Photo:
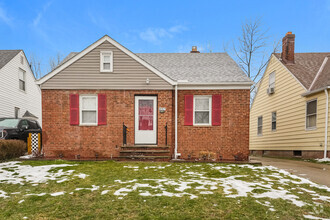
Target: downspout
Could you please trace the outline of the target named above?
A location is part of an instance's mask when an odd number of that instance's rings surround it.
[[[177,151],[178,145],[178,105],[177,107],[178,103],[178,93],[177,84],[175,84],[175,144],[174,155],[174,159],[177,159],[178,156],[180,156],[180,153],[179,155]]]
[[[327,158],[327,145],[328,139],[327,141],[328,137],[328,114],[329,104],[329,100],[327,88],[323,91],[325,91],[326,99],[326,109],[325,113],[326,111],[325,120],[325,136],[324,140],[325,138],[324,151],[324,158]]]

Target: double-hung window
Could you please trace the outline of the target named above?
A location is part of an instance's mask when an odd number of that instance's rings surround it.
[[[81,95],[80,98],[80,125],[97,125],[98,109],[98,103],[97,95]]]
[[[272,122],[271,120],[272,124],[272,131],[276,131],[276,123],[277,117],[276,112],[272,112],[272,120],[271,118]]]
[[[316,128],[317,110],[317,100],[311,100],[313,101],[308,101],[306,104],[306,129],[312,129]]]
[[[275,88],[275,72],[273,72],[269,74],[269,88]]]
[[[20,69],[19,70],[18,76],[19,78],[19,89],[23,91],[26,91],[26,75],[25,71],[24,71]]]
[[[194,96],[194,120],[193,118],[194,125],[211,125],[211,120],[212,116],[211,115],[212,101],[212,97],[210,96]]]
[[[258,118],[258,124],[257,133],[258,135],[262,135],[263,120],[263,118],[264,117],[260,116]]]
[[[100,71],[103,72],[113,72],[113,52],[111,51],[101,51],[100,56]]]

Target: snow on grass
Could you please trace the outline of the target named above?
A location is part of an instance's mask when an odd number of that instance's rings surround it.
[[[63,190],[62,192],[57,192],[49,194],[52,196],[58,196],[66,194],[65,193]]]
[[[303,215],[304,218],[309,219],[323,220],[329,220],[329,218],[325,218],[317,217],[310,215]]]
[[[89,175],[81,173],[79,174],[73,175],[76,176],[79,178],[84,179],[88,176],[89,176]]]
[[[214,194],[214,191],[221,187],[226,197],[231,198],[247,197],[249,196],[258,199],[279,199],[286,200],[299,207],[307,205],[299,196],[295,195],[291,190],[298,190],[293,187],[286,189],[282,187],[273,188],[273,184],[278,184],[284,186],[289,186],[289,184],[295,184],[300,186],[298,194],[310,193],[314,200],[321,200],[326,202],[330,202],[329,196],[322,196],[311,190],[303,188],[303,185],[306,184],[319,189],[324,189],[329,192],[330,188],[316,184],[307,179],[291,174],[289,172],[270,166],[265,167],[249,165],[225,165],[219,166],[212,164],[208,164],[212,169],[224,174],[228,174],[228,177],[217,178],[207,177],[204,172],[193,171],[188,169],[196,166],[187,166],[180,170],[183,174],[179,179],[145,179],[137,181],[136,179],[123,181],[119,180],[115,180],[115,182],[126,186],[120,188],[113,193],[122,198],[142,187],[145,191],[139,193],[140,196],[171,196],[181,197],[187,194],[192,199],[197,198],[202,195]],[[256,173],[260,176],[261,181],[246,180],[249,175],[235,175],[231,174],[233,168],[246,169]],[[275,211],[274,208],[266,203],[270,211]],[[144,181],[153,182],[152,184],[143,184]],[[177,186],[170,190],[168,186]],[[128,184],[135,183],[133,186]],[[154,191],[147,190],[148,188]]]
[[[21,162],[7,162],[5,163],[0,163],[0,183],[15,184],[19,184],[23,185],[26,183],[36,184],[40,183],[44,183],[50,180],[56,180],[61,177],[70,175],[75,171],[73,170],[63,171],[63,169],[60,169],[55,172],[51,172],[51,169],[71,166],[75,165],[63,164],[48,165],[40,166],[20,165]],[[68,179],[62,179],[57,181],[61,182],[65,181]]]
[[[160,178],[119,179],[111,180],[110,185],[104,185],[101,183],[102,188],[109,187],[113,187],[112,191],[108,189],[96,193],[100,195],[110,194],[115,196],[119,199],[123,199],[128,195],[134,192],[143,197],[189,197],[190,199],[205,198],[214,194],[219,193],[228,198],[236,198],[238,202],[240,197],[247,197],[254,198],[256,202],[268,208],[269,211],[276,211],[269,201],[273,199],[279,199],[284,200],[298,207],[313,205],[316,207],[319,201],[330,202],[330,196],[322,195],[317,193],[319,189],[330,192],[330,188],[316,184],[307,179],[300,176],[293,175],[286,171],[270,166],[236,165],[232,164],[228,165],[210,164],[186,164],[180,165],[166,164],[168,165],[146,166],[142,165],[138,166],[127,165],[122,167],[141,172],[159,172],[159,170],[173,169],[174,165],[180,168],[174,172],[180,173],[176,178],[172,177],[170,178],[164,175]],[[50,180],[55,180],[57,185],[70,180],[74,177],[85,179],[88,175],[82,173],[74,174],[74,170],[63,171],[62,168],[76,165],[61,164],[38,166],[21,165],[20,162],[9,162],[0,164],[0,184],[19,184],[23,185],[27,183],[34,184],[46,183]],[[98,191],[101,187],[93,184],[90,188],[76,188],[73,192],[67,193],[65,191],[50,193],[32,193],[22,192],[23,196],[43,196],[47,195],[54,196],[72,195],[82,190]],[[6,198],[11,197],[4,191],[0,190],[0,198]],[[303,198],[307,194],[312,198],[306,203]],[[10,194],[17,194],[21,192],[15,192]]]
[[[330,162],[330,158],[323,158],[321,159],[314,159],[318,162]]]

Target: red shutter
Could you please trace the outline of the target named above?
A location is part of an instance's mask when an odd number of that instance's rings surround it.
[[[191,125],[189,126],[193,125],[193,95],[185,95],[185,120],[184,125]]]
[[[98,94],[98,125],[106,125],[107,123],[107,109],[106,98],[106,94]]]
[[[79,95],[77,94],[70,94],[70,125],[79,125]]]
[[[221,108],[222,96],[220,95],[213,95],[212,98],[212,125],[215,126],[220,126],[221,124]]]

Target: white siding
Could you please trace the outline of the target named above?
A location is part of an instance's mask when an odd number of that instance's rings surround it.
[[[39,87],[35,84],[35,79],[23,52],[21,51],[10,61],[6,65],[0,69],[0,117],[15,117],[15,107],[20,108],[20,113],[19,117],[22,117],[27,110],[31,113],[37,116],[40,126],[42,121],[41,116],[41,92]],[[26,72],[25,79],[26,91],[24,92],[19,89],[19,82],[18,77],[19,67]],[[22,66],[20,58],[22,55],[24,58],[24,63]]]

